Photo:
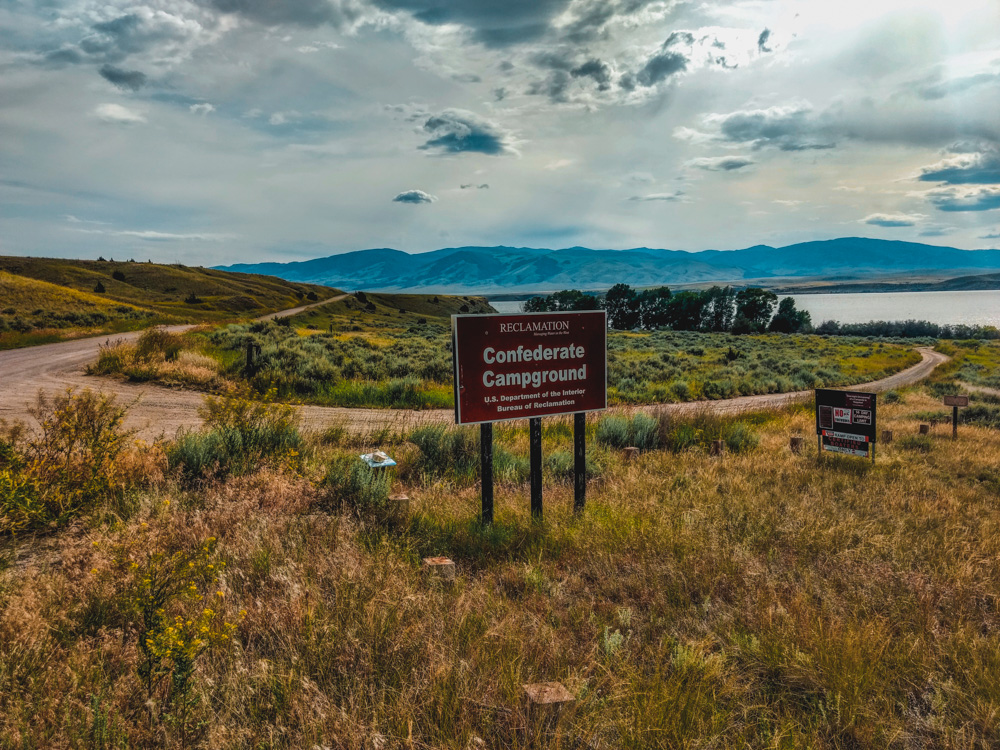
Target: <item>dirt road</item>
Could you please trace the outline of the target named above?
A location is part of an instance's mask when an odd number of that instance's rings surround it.
[[[173,437],[179,429],[196,427],[201,423],[196,411],[204,398],[201,393],[144,384],[140,385],[84,375],[85,366],[96,359],[100,345],[111,339],[133,340],[142,334],[135,332],[115,336],[84,339],[0,352],[0,419],[32,421],[27,413],[40,390],[51,393],[64,391],[68,388],[89,388],[115,394],[122,403],[134,403],[129,412],[128,425],[137,430],[140,437],[150,440],[160,436]],[[312,430],[339,424],[356,431],[365,431],[388,426],[400,429],[408,429],[421,424],[448,423],[454,418],[451,410],[408,411],[302,406],[303,423]],[[646,406],[627,410],[660,411],[689,415],[704,409],[727,414],[778,407],[810,399],[812,391],[742,397],[727,400]],[[922,361],[916,365],[882,380],[854,387],[860,390],[886,390],[918,382],[949,358],[930,349],[920,348]],[[292,314],[342,297],[264,316],[268,318]],[[192,326],[175,326],[168,330],[184,331]]]

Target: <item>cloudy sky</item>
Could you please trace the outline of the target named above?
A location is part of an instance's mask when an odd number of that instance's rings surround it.
[[[293,260],[370,247],[393,247],[411,252],[458,245],[723,248],[858,235],[981,248],[1000,244],[1000,2],[975,0],[193,0],[4,0],[0,5],[0,253],[75,257],[113,256],[208,265],[234,261]]]

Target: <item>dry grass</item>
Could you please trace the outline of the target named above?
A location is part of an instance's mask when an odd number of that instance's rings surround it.
[[[547,479],[545,523],[530,521],[526,486],[503,486],[497,493],[497,523],[488,531],[477,527],[478,494],[470,479],[407,474],[413,447],[398,447],[414,512],[405,522],[358,521],[353,514],[320,512],[317,481],[335,454],[348,450],[334,433],[310,450],[302,475],[271,470],[185,491],[168,478],[136,496],[134,512],[107,523],[102,516],[43,538],[11,540],[0,553],[0,671],[0,747],[423,748],[988,748],[1000,745],[1000,471],[996,432],[970,426],[952,443],[947,428],[936,428],[927,446],[899,439],[918,431],[913,415],[936,401],[916,390],[879,410],[882,426],[895,430],[896,443],[880,447],[878,463],[816,458],[815,447],[796,457],[787,449],[790,434],[812,435],[811,413],[789,411],[759,425],[762,446],[750,453],[712,458],[699,448],[679,454],[653,451],[631,464],[609,449],[582,516],[572,515],[571,484]],[[220,616],[237,625],[231,645],[210,650],[196,661],[193,722],[185,733],[168,716],[154,721],[137,675],[136,626],[121,605],[124,582],[115,576],[114,550],[130,545],[168,554],[195,549],[213,536],[224,572],[204,595],[218,596]],[[526,712],[520,692],[522,683],[559,679],[577,696],[574,704],[553,721]],[[449,587],[421,576],[420,557],[447,553],[458,563],[457,582]],[[556,427],[546,433],[546,451],[565,449],[569,437]],[[522,451],[525,437],[513,429],[502,436],[512,451]],[[176,600],[170,610],[188,617],[200,603]]]

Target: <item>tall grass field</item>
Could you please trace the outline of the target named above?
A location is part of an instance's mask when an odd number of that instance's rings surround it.
[[[941,403],[932,386],[899,391],[879,402],[879,427],[893,430],[894,442],[879,445],[877,462],[817,456],[809,407],[722,419],[704,414],[681,420],[612,412],[588,420],[588,503],[582,514],[572,512],[571,423],[544,419],[544,517],[535,523],[528,512],[527,431],[516,422],[496,426],[497,521],[486,529],[478,523],[478,430],[426,426],[410,433],[304,432],[293,410],[267,399],[233,396],[206,400],[203,428],[155,445],[138,444],[121,426],[124,406],[85,392],[38,404],[39,431],[7,429],[0,454],[0,748],[991,748],[1000,746],[1000,454],[997,425],[963,424],[954,442],[947,424],[918,436],[922,414]],[[558,713],[529,709],[522,685],[560,681],[574,698]],[[422,573],[422,557],[453,558],[458,573],[453,584]],[[379,446],[399,461],[396,469],[370,470],[357,456]],[[788,449],[793,435],[806,437],[801,455]],[[707,450],[716,438],[727,442],[721,457]],[[628,445],[642,448],[639,458],[626,460]],[[408,494],[408,508],[388,498]]]

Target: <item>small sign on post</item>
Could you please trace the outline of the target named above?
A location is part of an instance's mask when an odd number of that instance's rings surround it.
[[[876,427],[876,394],[872,393],[853,392],[824,389],[816,389],[816,429],[820,451],[865,457],[871,456],[872,463],[875,459]]]
[[[969,403],[969,395],[945,395],[943,401],[945,406],[952,406],[953,410],[952,418],[953,432],[953,440],[957,438],[958,412],[959,407],[967,407]]]
[[[604,311],[452,316],[456,424],[490,425],[496,421],[528,418],[530,426],[532,514],[541,518],[541,416],[574,414],[575,509],[583,509],[586,484],[585,469],[585,412],[606,409],[607,354],[606,349],[607,316]],[[492,466],[491,429],[481,430],[483,523],[491,523],[493,514]]]

